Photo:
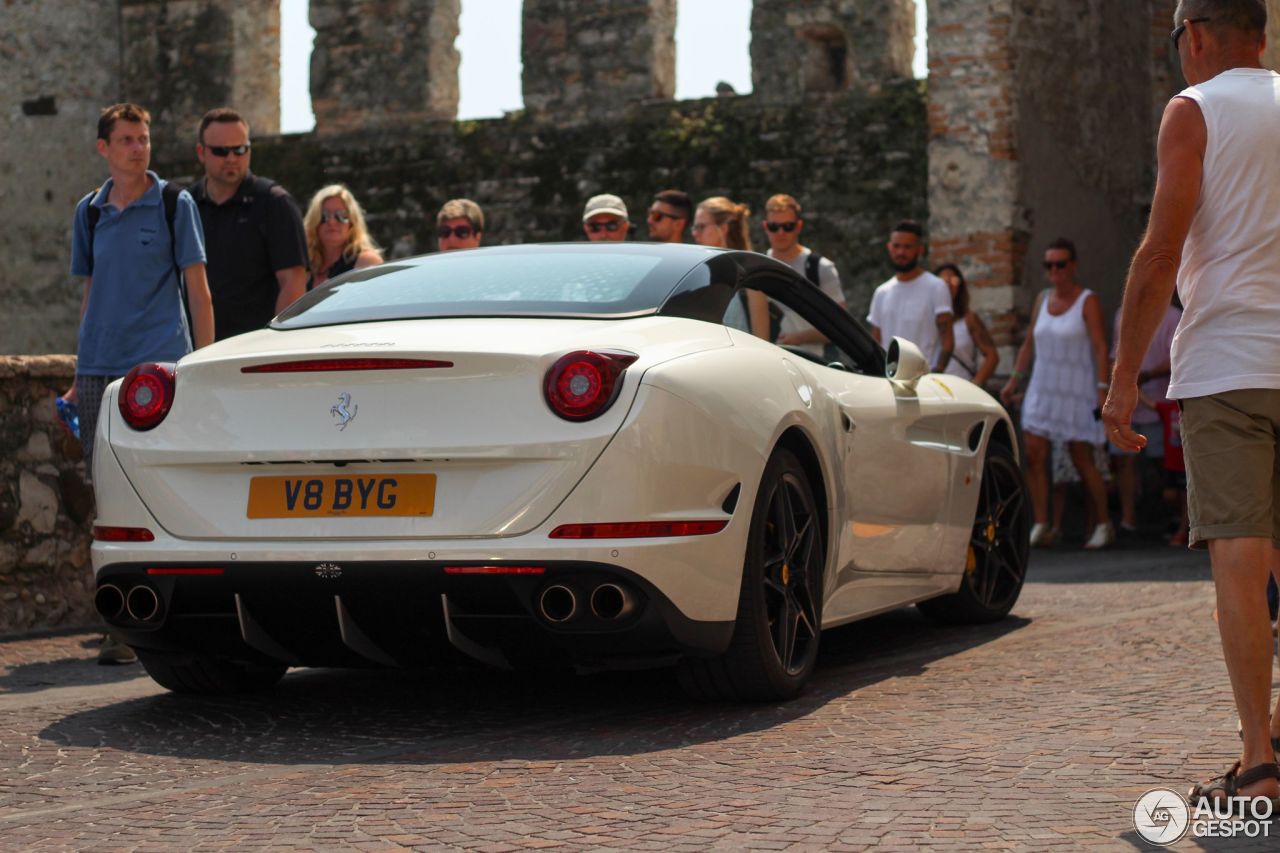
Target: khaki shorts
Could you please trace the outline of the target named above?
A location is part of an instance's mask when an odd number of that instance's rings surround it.
[[[1206,548],[1208,540],[1223,538],[1268,537],[1280,549],[1280,390],[1244,389],[1182,400],[1181,432],[1186,466],[1190,543],[1193,548]]]

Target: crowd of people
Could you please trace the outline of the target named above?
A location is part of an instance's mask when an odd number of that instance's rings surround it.
[[[384,254],[369,232],[364,211],[350,189],[338,183],[313,194],[304,214],[284,186],[250,171],[252,145],[248,121],[229,107],[211,110],[200,120],[196,154],[205,174],[189,188],[180,190],[150,170],[150,116],[143,107],[125,103],[106,107],[99,117],[96,143],[110,177],[76,205],[70,271],[84,280],[76,378],[64,399],[77,405],[88,463],[105,386],[144,361],[175,361],[195,348],[261,327],[308,290],[346,272],[382,263]],[[1065,492],[1060,491],[1050,523],[1048,462],[1056,455],[1067,461],[1053,482],[1082,481],[1090,512],[1088,548],[1103,547],[1112,540],[1104,481],[1108,467],[1097,410],[1105,396],[1109,363],[1098,297],[1077,283],[1075,246],[1061,239],[1047,249],[1044,264],[1051,286],[1036,300],[1031,328],[1001,397],[1011,407],[1021,399],[1029,480],[1035,515],[1032,544],[1049,545],[1059,537]],[[971,309],[969,289],[959,265],[946,262],[933,273],[922,267],[926,238],[920,223],[906,219],[893,226],[885,248],[895,274],[875,290],[866,319],[874,338],[884,346],[896,335],[916,343],[935,370],[988,385],[999,366],[999,354],[980,316]],[[685,192],[669,188],[653,195],[645,220],[649,240],[753,251],[751,211],[747,205],[719,195],[696,202]],[[781,192],[766,199],[762,227],[769,254],[847,308],[839,271],[832,261],[804,243],[805,213],[798,199]],[[724,315],[726,325],[820,357],[832,357],[827,339],[796,313],[753,290],[745,290]],[[441,252],[478,248],[485,237],[485,215],[478,203],[463,198],[448,200],[436,214],[436,243]],[[624,199],[606,192],[586,201],[580,227],[589,241],[624,241],[637,235]],[[1148,406],[1137,420],[1151,440],[1145,453],[1161,454],[1159,419],[1167,379],[1169,334],[1162,333],[1144,366]],[[1121,454],[1116,460],[1123,530],[1136,530],[1137,459]],[[1022,398],[1019,383],[1029,373],[1032,381]]]

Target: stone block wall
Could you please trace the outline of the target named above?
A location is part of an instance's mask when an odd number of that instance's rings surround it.
[[[452,119],[457,115],[459,54],[454,45],[459,29],[460,1],[453,0],[310,0],[309,17],[316,34],[311,61],[311,94],[317,134],[331,134],[396,127],[414,127],[426,121]]]
[[[526,111],[557,122],[582,122],[617,110],[637,101],[672,98],[675,90],[675,46],[676,0],[524,0],[522,10],[522,86]]]
[[[247,118],[255,135],[279,133],[280,43],[279,0],[238,0],[233,4],[208,0],[120,0],[121,86],[124,98],[144,105],[152,114],[153,148],[162,148],[175,144],[190,148],[195,143],[199,119],[209,108],[234,105]]]
[[[0,357],[0,635],[31,630],[91,624],[98,621],[92,605],[92,572],[89,561],[93,499],[85,480],[79,443],[61,428],[54,411],[54,397],[70,387],[76,362],[71,356]]]
[[[751,52],[754,94],[765,100],[790,100],[807,94],[837,92],[855,88],[875,88],[887,80],[911,77],[915,45],[915,0],[789,0],[785,2],[754,2],[751,21]]]

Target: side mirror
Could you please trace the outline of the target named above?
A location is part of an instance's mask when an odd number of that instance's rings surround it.
[[[918,347],[910,341],[895,336],[890,343],[887,351],[886,372],[887,378],[913,389],[919,379],[930,372],[930,366]]]

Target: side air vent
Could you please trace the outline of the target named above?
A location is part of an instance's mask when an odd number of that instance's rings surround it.
[[[735,485],[726,497],[722,505],[722,511],[728,514],[732,514],[735,510],[740,495],[741,487],[741,483]]]
[[[976,452],[981,445],[985,424],[980,422],[972,427],[969,433],[967,444],[971,452]]]

